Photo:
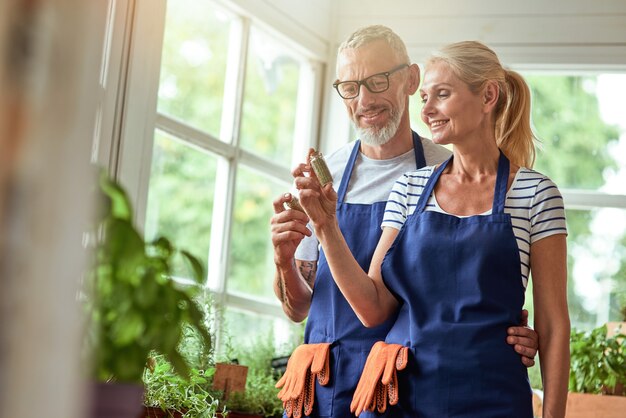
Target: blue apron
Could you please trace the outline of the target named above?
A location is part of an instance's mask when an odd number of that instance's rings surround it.
[[[376,342],[384,339],[395,318],[391,318],[386,322],[374,328],[364,327],[334,282],[326,259],[322,250],[320,254],[310,310],[305,330],[304,343],[331,342],[330,372],[330,382],[325,386],[320,386],[316,381],[314,410],[311,416],[340,418],[353,416],[348,409],[370,348]],[[339,226],[352,253],[364,271],[368,271],[372,256],[381,234],[381,225],[386,205],[385,201],[368,204],[351,204],[345,202],[347,188],[360,147],[360,141],[356,141],[345,170],[338,191],[338,199],[336,212]],[[413,131],[413,141],[416,164],[418,168],[424,167],[426,163],[420,137]]]
[[[506,341],[507,327],[519,324],[524,297],[518,249],[509,214],[504,213],[509,167],[509,160],[501,152],[498,167],[492,214],[462,218],[432,211],[425,211],[426,204],[440,176],[452,157],[438,167],[426,184],[415,211],[407,220],[385,258],[382,267],[384,282],[402,303],[397,318],[385,341],[398,344],[410,347],[409,363],[406,369],[398,373],[400,403],[388,410],[393,417],[429,417],[532,418],[532,395],[525,366],[520,362],[520,357]]]

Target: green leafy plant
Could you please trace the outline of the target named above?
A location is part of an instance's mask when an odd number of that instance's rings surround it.
[[[165,411],[176,411],[186,418],[214,418],[218,412],[223,410],[219,404],[220,393],[215,392],[211,387],[212,377],[215,370],[212,366],[202,370],[192,366],[188,378],[183,378],[173,370],[171,363],[163,355],[156,354],[151,358],[150,367],[145,370],[143,379],[145,388],[144,401],[146,406],[159,408]]]
[[[212,388],[212,379],[215,372],[215,356],[213,344],[207,345],[202,337],[194,327],[185,324],[183,328],[183,336],[178,347],[178,351],[189,366],[189,376],[185,378],[181,377],[173,368],[170,362],[161,354],[153,352],[143,375],[143,380],[145,389],[144,398],[144,406],[158,408],[166,412],[171,416],[177,413],[186,418],[214,418],[218,412],[224,412],[224,408],[220,404],[222,393]],[[213,328],[211,323],[213,302],[210,294],[206,290],[197,295],[195,299],[203,315],[203,327],[213,336]]]
[[[279,391],[275,386],[279,376],[276,371],[271,368],[271,361],[276,355],[273,334],[269,333],[264,337],[257,338],[249,347],[236,350],[236,355],[240,363],[248,366],[249,370],[247,379],[245,392],[233,392],[224,404],[229,411],[263,415],[265,417],[282,417],[283,405],[277,395]]]
[[[204,268],[197,259],[185,251],[177,250],[167,238],[161,237],[147,243],[133,224],[131,203],[124,189],[102,171],[100,176],[98,192],[100,207],[96,226],[92,232],[93,263],[85,279],[85,304],[88,316],[88,352],[91,359],[92,373],[96,380],[141,383],[149,353],[155,351],[166,357],[180,377],[189,375],[188,363],[178,350],[185,324],[193,326],[206,346],[211,346],[211,338],[203,323],[203,314],[193,298],[201,288],[200,286],[180,286],[171,277],[174,256],[182,256],[188,263],[194,279],[200,284],[204,276]]]
[[[606,325],[588,332],[572,330],[570,342],[571,357],[570,364],[569,390],[574,392],[602,394],[624,395],[624,387],[626,383],[626,337],[623,333],[608,338]]]
[[[274,375],[255,370],[253,370],[248,373],[245,392],[233,392],[225,403],[226,409],[230,411],[261,415],[265,417],[278,417],[282,416],[283,407],[282,403],[277,396],[279,390],[274,387],[277,381]]]

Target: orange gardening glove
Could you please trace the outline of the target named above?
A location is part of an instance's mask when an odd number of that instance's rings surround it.
[[[289,359],[286,371],[276,385],[277,388],[282,388],[278,395],[283,402],[287,417],[301,418],[303,406],[306,417],[311,414],[313,408],[315,384],[316,377],[320,385],[327,385],[330,376],[329,369],[329,353],[330,343],[320,343],[318,344],[303,344],[296,348]]]
[[[406,366],[408,362],[408,348],[400,346],[396,344],[389,344],[384,347],[383,352],[388,360],[381,380],[377,385],[377,392],[376,396],[377,404],[377,409],[380,413],[385,412],[387,405],[387,400],[390,405],[396,405],[399,399],[398,388],[397,370],[403,370]],[[395,365],[390,361],[395,357]]]
[[[395,405],[398,401],[398,387],[396,370],[401,370],[405,368],[408,360],[408,348],[397,344],[390,344],[380,341],[373,346],[367,359],[360,379],[357,385],[351,404],[350,410],[358,416],[361,412],[378,410],[380,412],[385,412],[388,400],[391,405]]]

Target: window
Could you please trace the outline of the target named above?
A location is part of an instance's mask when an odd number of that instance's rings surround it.
[[[535,168],[551,177],[561,189],[565,199],[568,231],[568,301],[572,326],[581,329],[590,329],[611,320],[618,320],[619,306],[626,306],[626,185],[626,129],[621,102],[626,90],[626,74],[591,73],[587,74],[524,73],[533,93],[533,123],[541,142]]]
[[[207,285],[216,293],[215,300],[224,303],[226,335],[231,344],[239,346],[250,343],[254,334],[271,332],[275,334],[277,347],[301,335],[301,326],[292,325],[284,316],[273,293],[274,266],[269,224],[275,197],[289,190],[292,180],[290,172],[293,161],[302,159],[301,151],[313,143],[312,129],[302,136],[302,127],[313,126],[311,106],[320,100],[317,76],[321,65],[293,48],[284,38],[252,20],[207,1],[181,0],[167,3],[158,93],[156,124],[154,131],[146,216],[146,235],[151,238],[162,234],[171,238],[176,246],[187,250],[201,259],[208,268]],[[176,271],[178,280],[185,281],[186,270],[181,265]],[[246,327],[254,322],[254,332]]]

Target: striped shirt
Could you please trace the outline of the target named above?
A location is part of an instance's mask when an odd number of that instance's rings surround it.
[[[513,182],[506,196],[504,212],[511,215],[512,226],[519,250],[523,286],[527,285],[530,268],[530,248],[531,244],[543,238],[556,234],[567,234],[564,205],[562,197],[556,185],[546,176],[530,169],[520,168],[516,174]],[[382,227],[401,228],[406,220],[415,210],[422,192],[435,167],[431,166],[407,173],[400,177],[394,185],[386,206]],[[446,213],[438,204],[433,192],[429,198],[425,210]],[[480,215],[489,215],[490,210]]]

